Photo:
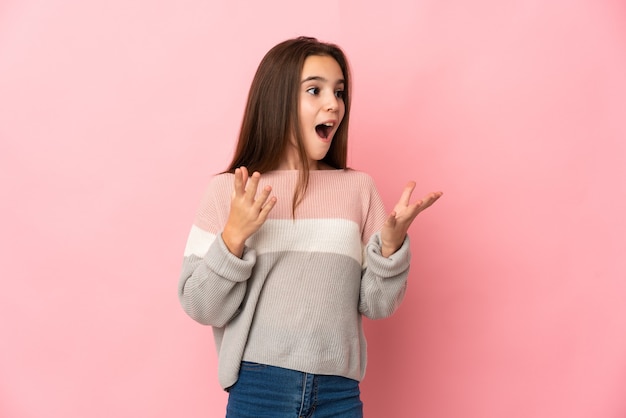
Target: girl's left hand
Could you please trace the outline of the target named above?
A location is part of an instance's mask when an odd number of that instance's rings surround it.
[[[383,257],[388,257],[399,249],[404,241],[409,227],[418,214],[429,207],[442,196],[443,192],[434,192],[429,194],[420,200],[410,204],[410,197],[416,185],[415,181],[410,181],[406,186],[398,202],[384,224],[381,231],[382,253]]]

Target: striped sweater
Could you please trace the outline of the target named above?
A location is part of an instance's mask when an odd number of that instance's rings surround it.
[[[387,216],[383,203],[370,176],[354,170],[329,170],[311,171],[308,188],[293,220],[291,204],[299,174],[297,170],[281,170],[262,174],[258,190],[269,184],[278,200],[265,223],[247,242],[242,258],[231,255],[220,236],[228,217],[234,179],[233,174],[221,174],[212,178],[188,237],[178,289],[180,301],[187,314],[200,323],[212,326],[218,354],[218,372],[220,385],[226,389],[236,382],[241,361],[252,361],[317,374],[339,375],[359,381],[364,377],[366,362],[366,342],[362,326],[362,315],[374,320],[392,315],[404,296],[410,258],[408,237],[399,250],[388,258],[382,257],[379,231]]]

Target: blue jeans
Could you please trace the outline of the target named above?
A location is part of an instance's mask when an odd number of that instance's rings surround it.
[[[359,385],[357,381],[343,377],[311,374],[283,368],[255,363],[242,362],[238,380],[229,390],[226,418],[333,418],[337,417],[346,418],[362,418],[363,416]]]

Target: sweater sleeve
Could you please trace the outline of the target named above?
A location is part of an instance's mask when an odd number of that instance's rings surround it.
[[[382,256],[381,249],[380,234],[376,233],[370,239],[365,250],[365,256],[367,260],[367,267],[363,270],[360,291],[359,311],[365,316],[371,319],[380,319],[388,317],[394,313],[399,306],[405,294],[410,261],[410,252],[408,235],[401,248],[387,258]]]
[[[230,193],[224,180],[217,177],[210,185],[197,213],[196,219],[190,231],[186,246],[181,273],[178,284],[178,294],[180,303],[187,314],[196,321],[202,324],[222,327],[238,314],[246,293],[247,281],[257,260],[255,251],[246,247],[241,259],[230,253],[222,239],[221,232],[228,214],[228,206]]]
[[[387,214],[380,196],[372,180],[369,193],[367,197],[367,208],[363,239],[365,245],[363,257],[363,266],[360,290],[359,311],[369,319],[381,319],[391,316],[399,306],[405,294],[411,256],[408,235],[399,250],[387,258],[382,255],[382,245],[380,235],[380,230],[386,219]]]

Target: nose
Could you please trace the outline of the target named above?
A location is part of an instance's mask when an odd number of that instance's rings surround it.
[[[333,91],[330,95],[329,99],[327,101],[326,110],[330,112],[335,112],[338,110],[339,106],[338,98],[335,95]]]

